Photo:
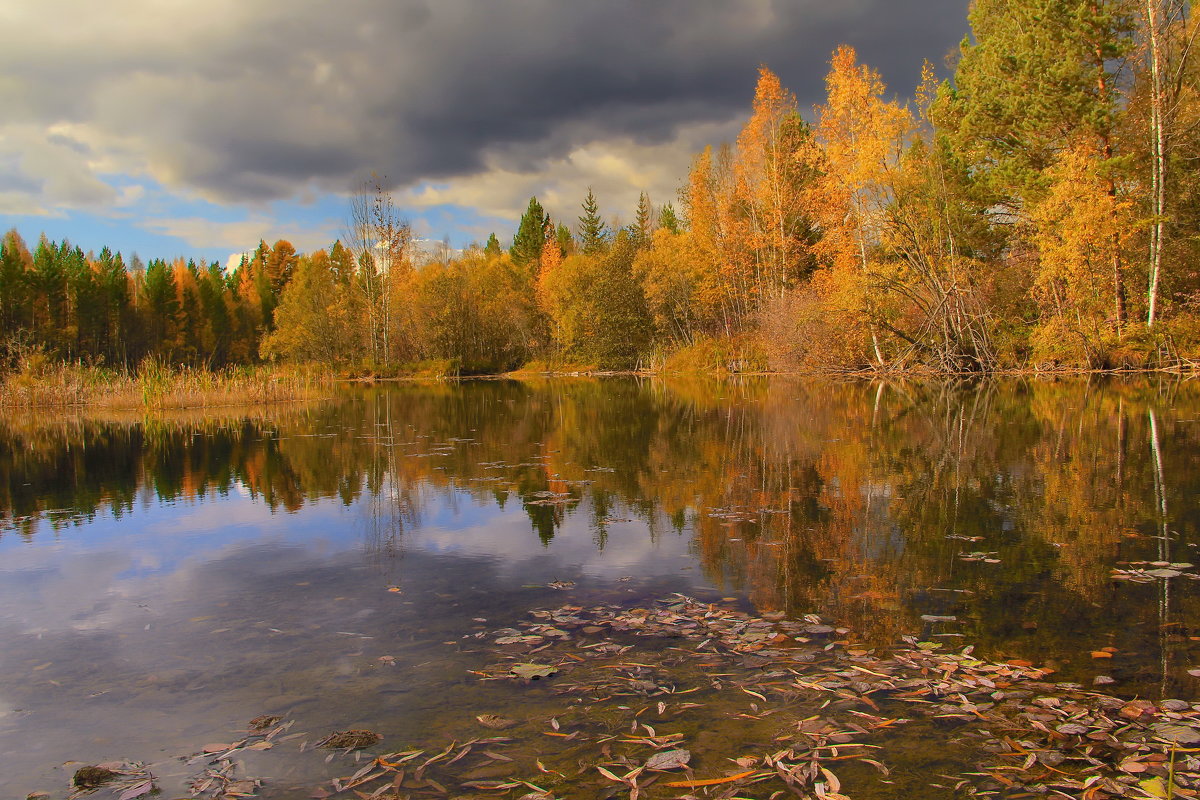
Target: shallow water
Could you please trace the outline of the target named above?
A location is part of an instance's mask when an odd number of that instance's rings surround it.
[[[1200,389],[1160,380],[885,384],[758,379],[730,382],[582,379],[523,383],[507,381],[347,390],[330,403],[242,417],[235,414],[99,421],[61,416],[0,421],[0,797],[41,790],[64,797],[73,764],[129,759],[148,762],[169,797],[181,796],[192,766],[178,760],[210,743],[233,742],[251,716],[277,712],[311,735],[245,758],[247,772],[267,780],[264,797],[306,796],[321,780],[354,772],[353,759],[297,748],[335,729],[369,728],[386,736],[380,752],[449,744],[482,712],[549,719],[563,702],[549,688],[480,681],[472,672],[488,660],[473,635],[514,625],[533,609],[576,603],[644,604],[672,592],[732,601],[749,611],[821,614],[853,630],[857,640],[882,649],[906,632],[978,648],[991,659],[1021,658],[1056,668],[1059,681],[1113,677],[1109,691],[1125,696],[1196,698],[1196,568],[1141,584],[1113,579],[1126,562],[1199,560]],[[743,731],[714,713],[690,724],[711,766],[772,733],[770,720]],[[919,776],[953,768],[952,758],[927,746],[946,734],[914,726],[891,755],[899,773]],[[850,796],[908,796],[863,774]],[[545,762],[583,756],[547,738]]]

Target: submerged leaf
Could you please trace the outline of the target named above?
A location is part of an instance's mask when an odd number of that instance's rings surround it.
[[[514,665],[509,672],[516,676],[528,680],[536,680],[554,675],[559,670],[555,667],[550,665],[541,665],[529,663]]]
[[[477,721],[485,727],[496,730],[501,730],[513,727],[519,723],[515,720],[506,718],[493,714],[481,714],[476,717]]]
[[[662,771],[685,768],[690,761],[691,753],[685,749],[675,749],[654,754],[646,761],[645,768],[649,770]]]
[[[315,746],[328,749],[359,749],[368,747],[375,744],[383,739],[381,735],[369,730],[348,730],[346,731],[335,731],[317,742]]]

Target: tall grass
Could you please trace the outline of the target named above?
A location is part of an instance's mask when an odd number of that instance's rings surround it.
[[[119,409],[160,409],[257,405],[312,400],[329,394],[333,376],[320,370],[301,367],[236,367],[218,370],[171,366],[148,359],[133,373],[75,363],[54,362],[38,352],[21,359],[17,369],[0,379],[0,406],[12,408],[63,408],[80,406]]]

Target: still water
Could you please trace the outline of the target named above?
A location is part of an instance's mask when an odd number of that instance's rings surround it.
[[[463,740],[476,714],[553,713],[548,691],[479,680],[475,634],[515,625],[535,609],[606,603],[632,607],[678,592],[754,613],[819,614],[852,630],[863,646],[885,648],[904,634],[937,636],[995,659],[1026,659],[1089,687],[1099,675],[1117,696],[1197,698],[1199,654],[1196,623],[1200,495],[1200,386],[1166,380],[997,381],[978,384],[827,382],[759,378],[732,382],[581,379],[539,382],[488,381],[348,390],[320,405],[253,412],[136,418],[12,417],[0,422],[0,797],[65,796],[75,766],[126,759],[148,763],[169,798],[186,795],[185,781],[198,767],[180,759],[212,743],[232,743],[252,716],[277,713],[311,735],[242,758],[267,797],[307,797],[321,781],[356,770],[310,745],[333,729],[368,728],[386,737],[375,754]],[[1180,575],[1135,582],[1113,579],[1132,562],[1175,564]],[[918,776],[926,766],[900,753],[892,767]],[[552,768],[558,742],[544,736],[538,755]],[[887,788],[850,787],[853,796],[889,796]],[[701,761],[742,754],[696,752]]]

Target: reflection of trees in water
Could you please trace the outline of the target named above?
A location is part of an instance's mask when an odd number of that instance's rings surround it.
[[[380,401],[381,397],[375,396],[369,404],[372,435],[367,439],[370,456],[363,501],[359,505],[365,530],[364,537],[367,552],[371,562],[390,572],[393,560],[402,554],[403,536],[406,530],[420,527],[421,483],[399,480],[401,472],[397,458],[398,446],[397,436],[406,433],[408,429],[400,429],[393,417],[391,405]]]
[[[197,499],[243,489],[273,509],[291,511],[322,497],[361,509],[366,547],[381,556],[398,553],[405,532],[421,525],[424,510],[464,503],[524,511],[532,533],[548,543],[569,519],[589,528],[598,548],[608,547],[607,526],[625,519],[642,520],[654,537],[664,530],[690,532],[706,572],[721,583],[746,589],[760,607],[823,612],[851,622],[862,635],[883,639],[914,626],[920,613],[944,611],[972,619],[976,638],[1025,636],[1031,648],[1101,615],[1136,628],[1146,603],[1128,601],[1142,589],[1158,591],[1157,614],[1164,625],[1181,620],[1192,596],[1166,587],[1113,587],[1109,577],[1115,560],[1187,560],[1196,514],[1198,393],[1194,386],[1150,381],[840,382],[750,379],[734,381],[620,379],[390,386],[351,392],[340,402],[252,419],[6,424],[0,430],[0,498],[11,527],[39,516],[60,527],[69,514],[89,516],[104,507],[125,514],[143,486],[163,498]],[[959,555],[973,551],[995,552],[1001,563],[965,562]],[[1167,641],[1145,634],[1165,654]]]

